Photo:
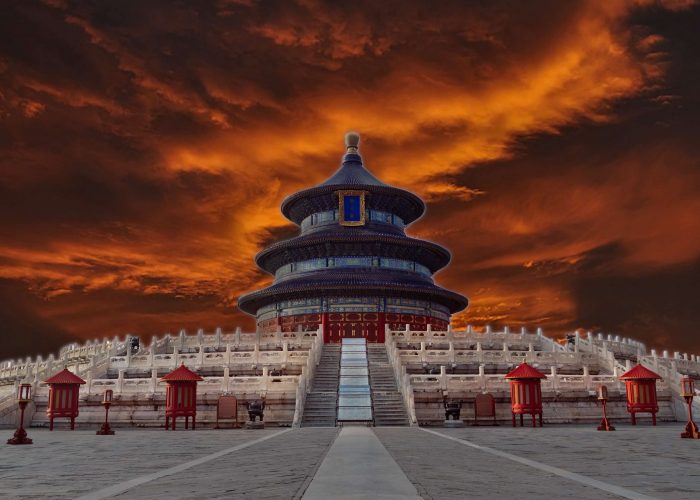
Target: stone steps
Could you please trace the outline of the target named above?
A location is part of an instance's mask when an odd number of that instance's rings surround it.
[[[374,420],[376,426],[408,426],[409,422],[405,409],[403,398],[396,385],[393,368],[389,362],[385,345],[368,345],[368,357],[371,389],[372,393]]]
[[[319,364],[316,369],[310,392],[306,399],[301,427],[332,427],[336,426],[337,408],[337,399],[340,365],[340,346],[327,344],[323,348]]]

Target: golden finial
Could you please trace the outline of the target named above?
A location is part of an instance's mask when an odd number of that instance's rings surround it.
[[[358,154],[358,148],[360,139],[360,135],[356,132],[348,132],[345,136],[345,143],[347,150],[347,154]]]

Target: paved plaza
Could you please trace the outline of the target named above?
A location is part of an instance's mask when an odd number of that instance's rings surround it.
[[[216,430],[178,431],[117,429],[116,436],[96,436],[93,431],[29,429],[35,444],[28,446],[3,446],[0,456],[0,498],[170,498],[427,498],[646,498],[683,499],[700,498],[700,441],[679,439],[682,424],[665,424],[658,427],[619,425],[614,433],[597,432],[594,425],[547,426],[540,428],[487,427],[454,429],[432,428],[365,427],[244,430]],[[8,438],[12,431],[3,429]]]

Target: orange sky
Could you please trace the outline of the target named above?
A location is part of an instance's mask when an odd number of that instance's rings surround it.
[[[380,179],[415,192],[428,201],[428,214],[408,230],[412,235],[436,241],[453,251],[453,264],[436,276],[440,284],[469,296],[471,307],[454,319],[458,326],[466,322],[536,326],[558,335],[577,327],[635,336],[653,346],[700,351],[700,339],[690,331],[700,320],[695,288],[700,272],[700,174],[698,167],[698,7],[691,1],[487,2],[466,7],[463,2],[356,3],[222,1],[177,5],[155,2],[81,4],[58,0],[39,3],[5,2],[0,13],[0,315],[3,343],[0,358],[53,350],[68,340],[136,333],[147,336],[185,328],[252,327],[252,320],[235,309],[238,295],[270,282],[253,264],[253,255],[268,243],[295,234],[278,209],[283,197],[332,175],[343,152],[342,135],[349,129],[361,132],[364,162]]]

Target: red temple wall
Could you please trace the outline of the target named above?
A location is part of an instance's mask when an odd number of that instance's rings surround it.
[[[300,329],[304,331],[317,330],[320,324],[324,324],[324,343],[335,343],[340,342],[342,338],[366,338],[368,342],[384,342],[385,325],[388,324],[391,330],[405,330],[407,323],[411,330],[426,330],[429,323],[433,330],[446,330],[450,322],[445,320],[422,315],[386,313],[332,312],[319,314],[307,314],[275,318],[258,323],[258,328],[264,331],[275,331],[279,325],[282,332],[292,332]]]

